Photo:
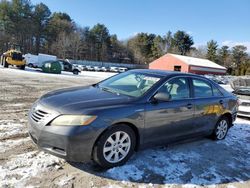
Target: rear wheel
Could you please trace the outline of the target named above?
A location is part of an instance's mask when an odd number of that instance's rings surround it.
[[[73,74],[78,75],[79,73],[79,71],[77,70],[73,70]]]
[[[23,65],[21,66],[20,67],[21,70],[25,70],[25,65]]]
[[[116,125],[107,131],[100,137],[95,146],[93,152],[93,158],[96,163],[105,168],[109,168],[122,165],[128,160],[133,153],[135,148],[136,142],[135,134],[134,132],[129,126],[125,125]]]
[[[214,131],[212,135],[213,139],[217,140],[221,140],[225,138],[228,132],[229,127],[229,123],[228,118],[224,117],[222,117],[217,123]]]

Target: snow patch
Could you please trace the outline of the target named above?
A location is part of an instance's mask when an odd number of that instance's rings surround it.
[[[1,120],[0,123],[0,139],[5,139],[11,137],[9,136],[19,135],[24,133],[27,132],[25,129],[24,125],[11,122],[12,121]]]
[[[132,165],[123,165],[125,166],[117,167],[113,168],[108,170],[107,172],[107,176],[111,176],[113,178],[121,180],[125,180],[127,181],[131,179],[134,180],[138,180],[142,178],[144,173],[143,171],[138,169],[136,166]]]
[[[65,176],[59,177],[61,178],[54,183],[60,186],[64,186],[70,183],[70,181],[74,180],[76,178],[73,176],[63,175]]]
[[[47,171],[51,168],[53,169],[56,165],[62,165],[62,164],[64,160],[60,159],[59,158],[43,152],[32,151],[24,154],[13,156],[13,158],[2,166],[0,166],[0,178],[1,186],[6,187],[25,187],[26,182],[31,178],[34,177],[40,173],[40,172]]]
[[[0,154],[6,152],[6,151],[21,145],[31,140],[29,139],[31,138],[27,137],[25,138],[24,138],[16,140],[5,140],[0,142]]]

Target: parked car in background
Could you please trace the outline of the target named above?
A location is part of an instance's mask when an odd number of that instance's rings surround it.
[[[86,70],[89,71],[94,71],[94,67],[88,65],[87,67],[86,65]]]
[[[118,72],[122,73],[123,72],[124,72],[128,70],[128,68],[123,67],[119,67],[118,70]]]
[[[119,72],[119,71],[118,67],[110,67],[109,70],[111,72]]]
[[[211,136],[212,139],[221,140],[225,138],[230,127],[232,126],[237,114],[237,97],[223,89],[217,84],[201,76],[189,74],[146,69],[144,70],[131,70],[114,76],[91,86],[63,89],[57,91],[53,91],[41,97],[32,107],[29,113],[29,133],[31,138],[41,149],[59,157],[65,158],[69,161],[87,161],[91,159],[104,168],[108,168],[124,164],[131,156],[136,151],[140,148],[177,141],[185,139],[203,136]]]
[[[78,65],[78,66],[81,70],[82,71],[86,71],[87,69],[85,65]]]
[[[234,91],[233,92],[239,99],[239,108],[238,115],[240,116],[249,117],[250,119],[250,77],[238,77],[232,81],[231,86],[232,87]]]
[[[62,71],[72,72],[72,73],[77,75],[81,72],[81,68],[77,66],[72,64],[69,62],[65,60],[56,60],[61,64],[62,68]]]
[[[212,80],[218,84],[223,85],[225,85],[229,83],[229,79],[225,76],[221,76],[209,75],[204,75],[205,77]]]
[[[94,68],[94,71],[101,71],[101,67],[97,66],[92,67]]]
[[[212,80],[218,84],[225,84],[223,85],[227,84],[223,79],[213,78],[210,79]]]
[[[108,70],[108,68],[107,68],[103,66],[103,67],[100,68],[100,71],[107,72]]]

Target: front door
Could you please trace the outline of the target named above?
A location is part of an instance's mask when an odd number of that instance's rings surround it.
[[[171,79],[164,84],[157,92],[165,92],[171,96],[171,99],[168,101],[156,101],[152,100],[146,105],[145,118],[145,122],[144,143],[148,144],[156,142],[163,142],[177,139],[188,134],[192,133],[192,127],[194,114],[194,110],[193,99],[190,98],[190,87],[189,80],[184,77],[177,77]]]

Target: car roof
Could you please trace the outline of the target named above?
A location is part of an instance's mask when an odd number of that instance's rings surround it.
[[[180,75],[187,76],[193,76],[203,78],[204,78],[206,77],[202,76],[196,74],[186,73],[174,71],[169,71],[154,69],[134,69],[130,71],[137,72],[148,74],[152,74],[165,77],[170,76],[176,76]]]

